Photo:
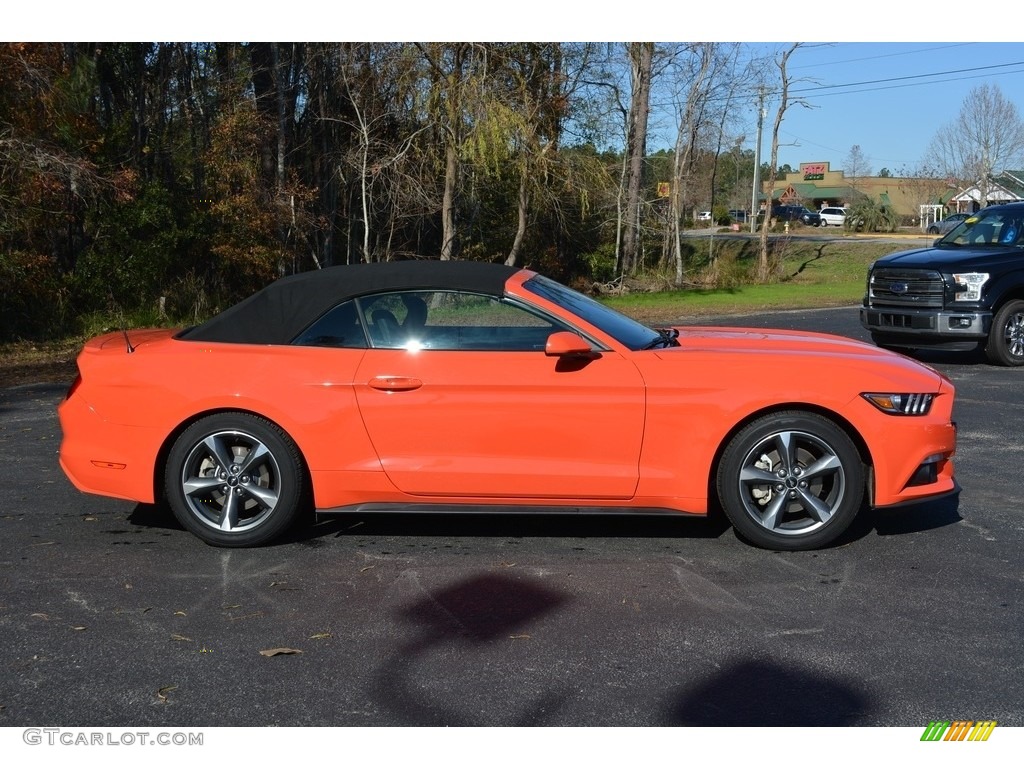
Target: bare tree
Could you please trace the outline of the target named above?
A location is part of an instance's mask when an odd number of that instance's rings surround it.
[[[866,175],[870,175],[869,164],[869,160],[864,154],[859,144],[851,147],[844,161],[844,176],[847,180],[852,190],[857,191],[859,179]]]
[[[696,46],[692,63],[693,67],[687,79],[689,86],[684,102],[678,107],[679,121],[673,166],[673,176],[670,199],[670,213],[667,233],[671,239],[671,251],[674,259],[677,285],[682,283],[683,269],[681,234],[681,224],[683,217],[687,183],[693,166],[698,132],[704,121],[708,105],[707,100],[711,89],[706,85],[715,55],[715,43],[703,43]]]
[[[628,160],[624,228],[622,247],[619,257],[619,273],[632,273],[638,265],[640,210],[643,169],[646,147],[648,118],[649,114],[654,46],[653,42],[630,43],[628,49],[631,68],[632,91],[626,152]]]
[[[673,80],[686,84],[686,91],[677,97],[677,136],[673,157],[672,181],[663,262],[671,258],[675,266],[675,282],[680,285],[683,280],[683,256],[681,228],[687,205],[692,203],[690,190],[698,185],[694,179],[698,158],[705,159],[703,169],[709,182],[709,208],[713,210],[715,198],[714,190],[717,165],[725,134],[725,126],[736,91],[745,84],[745,78],[736,72],[738,46],[720,43],[692,43],[685,46],[673,71]],[[708,172],[707,160],[710,155],[710,168]]]
[[[1024,126],[1014,103],[1005,98],[997,86],[983,85],[973,89],[964,100],[958,118],[938,130],[928,150],[927,157],[944,175],[966,186],[978,184],[978,204],[982,207],[987,206],[992,177],[998,170],[1019,165],[1024,154]]]
[[[801,100],[790,98],[789,91],[791,81],[787,66],[790,56],[800,47],[801,43],[795,43],[784,52],[776,63],[779,70],[781,86],[779,105],[777,109],[772,132],[772,138],[766,207],[766,211],[761,229],[758,274],[759,281],[766,282],[775,276],[779,265],[770,261],[767,243],[767,237],[771,216],[771,208],[777,176],[779,140],[778,135],[785,112],[792,103],[802,103]]]
[[[431,71],[431,103],[435,105],[434,118],[444,149],[444,189],[441,209],[443,230],[440,258],[447,261],[455,256],[457,248],[457,211],[458,195],[463,169],[463,164],[460,152],[469,130],[466,117],[473,112],[474,93],[486,77],[487,46],[470,43],[416,43]]]

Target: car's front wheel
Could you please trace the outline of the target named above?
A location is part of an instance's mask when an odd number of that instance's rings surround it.
[[[746,426],[728,444],[722,456],[717,476],[718,494],[727,517],[741,536],[755,545],[774,550],[802,550],[818,548],[835,540],[851,523],[860,509],[863,498],[865,473],[860,455],[849,436],[832,421],[813,413],[798,411],[789,411],[767,415]]]
[[[985,348],[986,355],[990,362],[998,365],[1013,366],[1024,366],[1024,301],[1012,300],[1003,305],[995,314]]]
[[[221,413],[202,418],[191,425],[177,438],[168,455],[165,474],[166,495],[172,511],[183,526],[208,544],[224,547],[245,547],[265,544],[278,536],[293,523],[304,502],[306,481],[300,454],[293,442],[276,425],[254,415],[242,413]]]

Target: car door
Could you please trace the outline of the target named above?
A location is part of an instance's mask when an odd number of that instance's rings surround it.
[[[633,363],[613,350],[601,350],[590,359],[547,356],[543,348],[550,333],[573,329],[544,312],[495,297],[447,291],[383,294],[359,302],[372,343],[356,373],[356,398],[366,429],[388,477],[401,491],[414,495],[492,498],[630,498],[636,489],[645,410],[643,380]]]

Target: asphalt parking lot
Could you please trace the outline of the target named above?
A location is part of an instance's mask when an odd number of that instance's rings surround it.
[[[64,387],[32,384],[0,391],[0,636],[0,726],[494,726],[853,725],[925,727],[931,719],[995,719],[1002,726],[1024,726],[1024,583],[1020,566],[1023,534],[1021,370],[992,368],[974,357],[929,357],[958,386],[960,496],[907,509],[865,513],[838,546],[811,553],[770,553],[740,542],[721,520],[608,517],[349,516],[306,526],[279,545],[253,550],[218,550],[199,543],[161,509],[78,494],[56,463],[60,433],[55,411]],[[854,308],[714,321],[830,331],[864,339]]]

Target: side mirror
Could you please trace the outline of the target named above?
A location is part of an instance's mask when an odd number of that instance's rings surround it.
[[[577,334],[569,331],[554,332],[547,338],[544,355],[558,357],[583,357],[590,358],[597,357],[598,353],[591,348],[590,344]]]

